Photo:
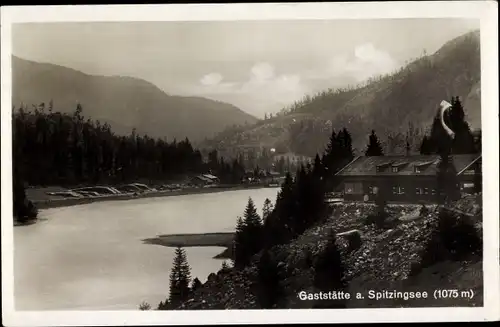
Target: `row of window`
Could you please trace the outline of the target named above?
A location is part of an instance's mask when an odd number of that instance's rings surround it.
[[[414,172],[417,173],[421,173],[424,168],[425,170],[425,167],[415,166],[414,168]],[[400,167],[398,166],[392,166],[391,168],[391,172],[393,173],[397,173],[400,171]],[[376,169],[377,172],[380,172],[384,171],[385,167],[386,166],[377,166]]]
[[[345,183],[344,189],[346,194],[364,194],[363,186],[362,183]],[[436,189],[432,188],[427,188],[415,187],[415,195],[436,195]],[[405,195],[405,187],[401,186],[392,186],[392,193],[395,195]],[[373,186],[369,186],[369,194],[377,194],[378,188]],[[462,186],[466,188],[469,187],[473,187],[474,183],[467,183]]]
[[[345,183],[344,190],[346,194],[364,194],[363,186],[361,183]],[[434,195],[436,194],[436,190],[432,188],[422,187],[415,187],[415,195],[430,195],[428,194]],[[405,188],[402,186],[392,186],[392,194],[401,195],[405,194]],[[369,194],[376,194],[378,190],[376,186],[369,186]]]

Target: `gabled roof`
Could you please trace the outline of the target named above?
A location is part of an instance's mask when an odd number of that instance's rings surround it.
[[[196,176],[192,178],[194,179],[198,179],[205,182],[210,182],[211,180],[203,176],[199,175]]]
[[[214,180],[212,179],[217,179],[219,178],[215,176],[210,174],[203,174],[202,176],[209,179]]]
[[[358,156],[335,175],[340,176],[365,176],[418,175],[429,176],[436,175],[438,170],[437,165],[439,161],[439,155],[418,155],[414,156]],[[482,156],[479,154],[463,154],[459,155],[452,155],[450,156],[456,169],[458,175],[459,175]],[[398,171],[394,172],[390,167],[398,167]],[[419,167],[419,172],[416,172],[415,167]],[[376,167],[380,167],[378,172]]]

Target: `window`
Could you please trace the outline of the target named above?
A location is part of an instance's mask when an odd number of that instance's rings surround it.
[[[422,195],[423,193],[423,189],[421,188],[416,188],[416,192],[414,192],[418,195]]]
[[[414,170],[416,173],[420,173],[421,171],[420,167],[419,166],[415,166]]]
[[[404,194],[404,187],[398,186],[394,186],[393,189],[393,194],[397,194],[400,195]]]
[[[424,194],[427,195],[429,194],[429,189],[428,188],[424,188]]]
[[[475,174],[475,170],[473,169],[469,169],[465,171],[464,174],[465,175],[473,175]]]
[[[362,184],[360,183],[345,183],[344,188],[346,194],[361,194],[363,193]]]
[[[397,173],[398,171],[398,167],[392,167],[392,171],[393,173]]]
[[[434,195],[436,194],[436,190],[435,189],[431,189],[431,194]]]
[[[361,184],[362,183],[345,183],[344,186],[344,190],[346,194],[362,194],[363,192],[363,188]]]
[[[474,183],[464,183],[463,186],[463,188],[472,188],[474,187]]]

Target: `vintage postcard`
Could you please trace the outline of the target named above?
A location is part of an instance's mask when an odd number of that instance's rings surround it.
[[[460,321],[498,320],[499,314],[498,117],[498,29],[497,2],[490,1],[423,2],[135,5],[2,7],[2,319],[6,326],[126,325]]]

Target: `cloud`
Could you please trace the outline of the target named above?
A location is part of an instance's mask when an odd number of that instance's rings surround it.
[[[251,68],[251,76],[250,80],[252,81],[263,82],[271,80],[275,75],[275,68],[269,63],[265,62],[261,62],[256,64]]]
[[[374,76],[391,72],[397,68],[398,64],[389,53],[377,48],[371,43],[357,45],[350,53],[341,53],[331,57],[315,67],[303,68],[296,67],[294,72],[278,73],[276,68],[271,62],[256,62],[249,68],[246,80],[233,81],[229,82],[224,80],[222,74],[215,72],[205,75],[200,80],[201,85],[190,91],[196,94],[210,96],[234,103],[247,103],[253,113],[262,115],[266,112],[279,110],[302,98],[306,95],[330,88],[334,88],[362,82]]]
[[[371,43],[367,43],[356,46],[351,54],[342,54],[334,57],[330,60],[329,71],[333,76],[346,76],[354,79],[358,82],[364,81],[371,77],[378,75],[385,74],[393,71],[398,67],[398,63],[392,58],[390,54],[380,49],[378,49]]]
[[[200,83],[203,85],[209,86],[212,85],[216,85],[220,83],[223,79],[223,76],[219,73],[212,73],[205,75],[200,79]]]

